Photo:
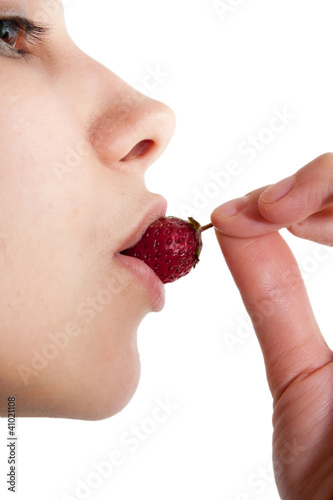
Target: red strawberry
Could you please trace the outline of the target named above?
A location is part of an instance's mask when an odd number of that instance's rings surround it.
[[[135,257],[141,259],[154,271],[164,284],[172,282],[188,274],[192,268],[197,264],[202,247],[201,232],[213,226],[209,223],[207,226],[201,227],[199,223],[189,216],[189,222],[182,219],[171,217],[162,217],[158,219],[149,226],[139,242],[134,246],[121,252],[122,254]]]

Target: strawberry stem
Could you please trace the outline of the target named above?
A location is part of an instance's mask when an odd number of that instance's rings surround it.
[[[214,226],[213,225],[212,223],[209,224],[201,227],[200,231],[202,232]]]

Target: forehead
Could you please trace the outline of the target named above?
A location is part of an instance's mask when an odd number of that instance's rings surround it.
[[[1,9],[5,9],[11,11],[17,11],[20,9],[26,9],[28,6],[28,0],[0,0],[0,7]]]
[[[59,9],[63,10],[63,5],[62,0],[0,0],[0,8],[5,10],[26,13],[30,10],[35,10],[42,7],[46,8],[50,11],[55,9]]]

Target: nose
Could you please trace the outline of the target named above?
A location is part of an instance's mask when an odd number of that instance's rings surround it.
[[[81,55],[81,65],[84,64],[85,79],[79,78],[79,90],[77,87],[77,95],[84,96],[84,102],[79,98],[78,112],[84,112],[87,135],[88,140],[102,163],[108,166],[124,167],[124,164],[140,166],[144,171],[165,150],[174,132],[175,126],[175,116],[173,112],[168,106],[137,91],[104,66],[80,51]]]

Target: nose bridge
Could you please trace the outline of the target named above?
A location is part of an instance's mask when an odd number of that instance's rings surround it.
[[[146,167],[160,155],[166,147],[172,136],[175,128],[175,116],[172,110],[164,104],[148,97],[136,90],[104,66],[82,52],[80,60],[76,59],[76,63],[81,65],[77,75],[79,80],[75,87],[75,96],[79,112],[83,116],[87,137],[99,158],[105,164],[110,165],[116,162],[138,160],[142,158]],[[86,76],[82,79],[82,74]]]

